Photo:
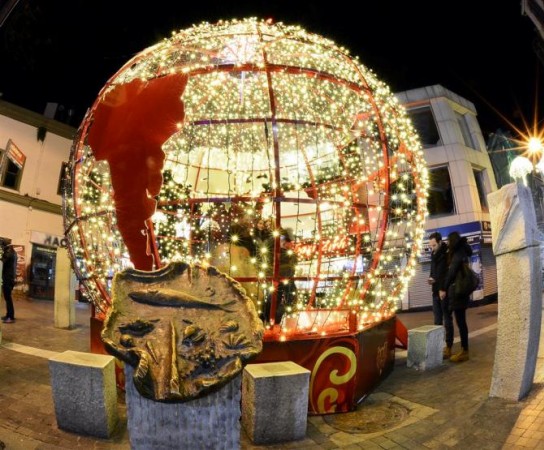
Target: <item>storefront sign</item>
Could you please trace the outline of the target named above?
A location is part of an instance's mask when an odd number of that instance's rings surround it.
[[[24,284],[26,281],[26,265],[25,250],[25,246],[21,245],[12,245],[13,248],[17,255],[16,279],[16,284]]]
[[[67,241],[64,236],[57,236],[35,231],[32,231],[30,241],[35,244],[38,244],[46,246],[55,247],[67,247]]]
[[[23,167],[26,160],[26,156],[14,143],[10,138],[7,144],[6,150],[6,154],[9,159],[16,165],[21,169]]]
[[[433,229],[426,230],[422,245],[422,252],[419,258],[419,263],[430,262],[432,252],[429,243],[429,237],[432,232],[439,232],[441,235],[443,240],[447,242],[447,237],[450,232],[457,231],[462,237],[466,237],[467,241],[471,246],[475,252],[479,252],[482,241],[482,222],[470,222],[466,223]]]
[[[479,275],[480,283],[477,289],[472,293],[472,300],[482,299],[484,294],[483,287],[483,269],[481,259],[481,245],[486,243],[486,234],[491,234],[491,227],[489,222],[470,222],[467,223],[449,226],[426,231],[422,245],[423,249],[419,261],[421,263],[426,262],[430,262],[432,252],[429,243],[429,235],[433,232],[438,231],[442,235],[442,239],[447,242],[447,237],[450,232],[457,231],[461,236],[467,238],[467,243],[471,246],[473,253],[470,259],[471,268]]]

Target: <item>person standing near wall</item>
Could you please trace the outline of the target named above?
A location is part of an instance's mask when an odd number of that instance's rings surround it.
[[[2,271],[2,291],[6,305],[6,315],[2,317],[2,323],[11,323],[15,322],[15,316],[12,295],[12,291],[15,285],[16,276],[17,258],[16,252],[14,250],[10,240],[2,240],[2,260],[3,264]]]
[[[468,258],[473,254],[472,250],[465,237],[461,237],[457,230],[448,234],[448,270],[444,284],[444,288],[439,291],[440,299],[447,299],[447,306],[450,317],[453,311],[459,331],[462,349],[461,351],[451,356],[449,361],[456,362],[461,362],[469,360],[468,329],[466,318],[466,310],[468,306],[470,298],[470,294],[455,294],[455,282],[459,271],[463,270],[463,264],[468,263]],[[453,343],[453,328],[450,339],[446,338],[446,342]]]
[[[451,348],[453,341],[453,322],[451,313],[443,306],[447,303],[446,299],[442,301],[439,295],[439,290],[445,290],[444,284],[448,269],[447,258],[448,246],[442,240],[442,235],[438,232],[433,232],[429,237],[429,244],[432,250],[431,259],[430,275],[428,281],[431,286],[432,292],[432,304],[434,319],[434,325],[444,325],[446,337],[446,345],[443,351],[443,356],[446,360],[451,357]],[[451,342],[447,339],[450,338]]]

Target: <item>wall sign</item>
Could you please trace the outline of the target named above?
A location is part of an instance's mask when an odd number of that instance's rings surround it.
[[[67,247],[67,241],[64,236],[58,236],[36,231],[32,231],[30,241],[35,244],[38,244],[46,246],[55,247]]]
[[[9,159],[16,165],[21,169],[23,167],[26,160],[26,156],[14,143],[10,138],[7,144],[6,150],[6,154]]]

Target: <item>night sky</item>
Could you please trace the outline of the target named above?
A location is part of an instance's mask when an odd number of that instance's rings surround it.
[[[529,18],[521,15],[521,2],[517,0],[494,2],[467,0],[446,1],[420,0],[410,2],[399,0],[361,1],[298,1],[292,0],[216,1],[206,0],[189,2],[155,0],[150,2],[119,0],[108,1],[58,0],[49,1],[21,0],[0,29],[0,91],[4,100],[43,114],[47,102],[54,102],[74,111],[70,124],[77,127],[107,80],[133,55],[179,30],[204,21],[247,17],[272,18],[277,22],[300,25],[308,31],[320,34],[347,48],[396,92],[438,83],[473,102],[476,106],[485,137],[498,128],[511,129],[504,117],[520,128],[524,120],[533,123],[538,92],[544,90],[543,69],[533,51],[533,42],[537,35]],[[538,118],[544,118],[544,106],[541,100]]]

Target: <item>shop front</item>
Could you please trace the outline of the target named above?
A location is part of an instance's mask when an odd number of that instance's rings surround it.
[[[487,301],[496,298],[497,292],[496,264],[491,245],[491,229],[489,221],[474,221],[466,223],[453,225],[426,230],[423,241],[421,257],[419,257],[415,275],[412,279],[408,292],[408,296],[402,306],[402,310],[427,308],[432,306],[432,300],[431,289],[427,282],[430,270],[431,250],[429,243],[429,235],[436,231],[440,232],[444,241],[447,242],[447,237],[450,232],[456,231],[466,238],[472,249],[473,253],[470,260],[471,268],[480,276],[480,284],[471,296],[471,300],[477,302]]]
[[[39,299],[54,300],[55,273],[57,248],[61,246],[65,245],[64,237],[33,231],[31,234],[31,242],[32,246],[31,259],[28,276],[29,291],[28,292],[30,297]]]

